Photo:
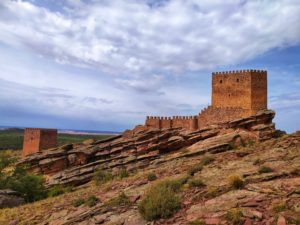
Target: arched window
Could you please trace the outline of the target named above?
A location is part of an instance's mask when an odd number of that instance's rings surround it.
[[[218,81],[221,83],[219,84],[222,84],[222,80]]]
[[[236,82],[239,82],[239,78],[238,79],[237,77]]]

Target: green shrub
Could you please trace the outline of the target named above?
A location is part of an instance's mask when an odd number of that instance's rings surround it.
[[[235,175],[234,176],[230,176],[229,179],[229,183],[231,187],[235,189],[239,189],[243,188],[244,184],[244,180],[239,176]]]
[[[110,200],[106,203],[106,206],[114,207],[121,206],[125,206],[130,204],[130,201],[128,196],[123,192],[116,197]]]
[[[2,173],[2,170],[9,166],[16,161],[16,159],[10,155],[4,152],[0,152],[0,173]]]
[[[209,198],[213,198],[217,196],[218,196],[219,192],[219,189],[216,187],[208,187],[206,190],[206,194],[205,192],[204,197]]]
[[[115,177],[112,174],[112,173],[106,171],[100,170],[96,170],[93,177],[93,181],[94,181],[96,185],[100,185],[105,183],[113,179]]]
[[[205,156],[201,159],[200,164],[204,166],[209,164],[214,161],[214,158],[212,156],[206,155],[208,156]]]
[[[27,172],[25,166],[19,166],[15,167],[12,171],[8,172],[4,172],[4,169],[10,166],[14,161],[15,163],[15,158],[7,154],[0,154],[0,189],[11,189],[20,193],[26,202],[31,202],[39,200],[44,198],[48,195],[46,189],[44,185],[44,181],[43,177],[38,175],[32,174]]]
[[[181,202],[179,197],[176,193],[178,189],[177,183],[179,183],[177,179],[177,181],[164,180],[166,181],[161,181],[151,186],[145,196],[139,204],[139,211],[144,218],[149,221],[161,218],[167,218],[174,214],[180,208]]]
[[[206,225],[205,221],[201,219],[202,220],[197,219],[197,220],[192,221],[187,224],[189,225]]]
[[[188,174],[192,176],[196,173],[202,170],[203,166],[202,164],[197,164],[193,166],[188,170]]]
[[[230,222],[230,224],[234,225],[238,225],[243,224],[243,221],[242,217],[243,215],[240,209],[232,209],[228,211],[226,215],[226,219]]]
[[[68,186],[64,187],[61,185],[57,185],[52,187],[48,190],[48,197],[53,197],[66,193],[74,191],[74,188],[72,186]]]
[[[155,173],[149,173],[147,176],[148,181],[153,181],[157,179],[157,177]]]
[[[7,188],[14,190],[20,193],[27,203],[28,202],[33,202],[47,197],[47,193],[46,189],[44,185],[44,178],[41,176],[25,172],[22,176],[16,175],[14,175],[8,179],[7,184]]]
[[[64,193],[64,188],[60,185],[55,186],[51,187],[48,191],[48,197],[54,197],[60,195]]]
[[[258,170],[258,171],[260,174],[264,173],[268,173],[273,172],[273,169],[269,167],[265,166],[260,166]]]
[[[92,195],[90,196],[89,196],[87,200],[85,202],[86,205],[90,207],[91,207],[95,206],[98,202],[99,200],[96,196]]]
[[[204,187],[205,185],[201,179],[190,179],[188,182],[189,187]]]
[[[126,168],[121,168],[123,169],[120,169],[118,173],[118,177],[122,179],[128,177],[129,175],[128,170],[127,172]]]
[[[75,199],[72,203],[72,204],[74,207],[78,207],[86,202],[85,201],[83,198],[77,198],[79,199]]]
[[[285,202],[280,202],[276,203],[273,203],[272,206],[272,211],[276,213],[282,212],[283,211],[287,209],[287,206]]]

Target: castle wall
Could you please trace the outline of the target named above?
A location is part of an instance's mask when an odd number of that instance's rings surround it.
[[[31,154],[36,153],[44,149],[52,148],[57,146],[57,130],[51,129],[46,129],[30,128],[26,128],[24,131],[24,139],[23,143],[22,156],[23,158]]]
[[[56,147],[57,145],[57,130],[49,129],[42,129],[41,131],[40,146],[40,150],[42,150]]]
[[[28,155],[38,152],[40,149],[39,150],[40,136],[40,130],[38,129],[30,128],[26,128],[24,131],[24,137],[22,154],[22,158],[23,158]]]
[[[147,127],[155,128],[160,129],[161,129],[161,122],[159,117],[157,117],[147,116],[146,123],[145,123]]]
[[[194,130],[198,129],[198,117],[196,116],[175,116],[171,118],[169,117],[156,117],[148,116],[145,123],[147,127],[154,128],[162,129],[175,128],[183,128],[189,130]]]
[[[239,108],[228,108],[230,107],[224,108],[217,108],[210,106],[200,112],[198,118],[198,128],[202,128],[209,125],[222,123],[230,121],[236,119],[244,117],[247,117],[250,113],[250,111]]]
[[[251,72],[233,71],[235,72],[229,72],[213,73],[212,78],[212,106],[218,108],[234,107],[246,109],[251,109]]]
[[[267,72],[265,71],[257,71],[251,78],[251,91],[252,89],[251,96],[251,109],[255,112],[262,109],[267,109]]]

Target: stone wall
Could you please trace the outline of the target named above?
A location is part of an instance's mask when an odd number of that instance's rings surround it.
[[[52,148],[57,146],[57,130],[53,129],[48,129],[30,128],[26,128],[24,131],[24,137],[22,155],[23,158],[27,156],[28,155],[38,152],[45,149]]]
[[[173,116],[172,118],[170,117],[157,117],[147,116],[146,121],[145,123],[147,127],[160,129],[177,128],[183,128],[189,130],[197,130],[198,128],[198,117],[196,116]]]
[[[230,121],[235,119],[242,118],[249,116],[250,112],[249,110],[245,110],[240,108],[229,107],[225,108],[218,108],[210,106],[208,106],[208,107],[204,109],[199,113],[198,120],[198,128],[202,128],[209,125],[223,123]]]

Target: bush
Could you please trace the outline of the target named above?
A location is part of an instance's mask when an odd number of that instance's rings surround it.
[[[128,177],[129,175],[128,170],[127,172],[126,168],[121,168],[123,169],[120,169],[118,173],[118,177],[122,179]]]
[[[179,184],[178,180],[176,181],[165,180],[152,185],[140,203],[138,207],[141,214],[146,220],[153,220],[161,218],[167,218],[174,214],[180,208],[181,202],[179,197],[176,193],[178,190],[178,186],[173,184]]]
[[[231,187],[235,189],[239,189],[243,188],[244,184],[244,180],[238,176],[236,175],[229,177],[229,183]]]
[[[57,185],[52,187],[48,190],[48,197],[53,197],[66,193],[74,191],[74,188],[71,186],[64,187],[61,185]]]
[[[96,170],[95,174],[94,172],[93,181],[94,181],[96,185],[100,185],[105,183],[113,179],[115,177],[112,174],[112,173],[105,171],[100,170]]]
[[[125,206],[130,204],[130,201],[128,196],[123,192],[116,197],[110,200],[106,203],[106,206],[114,207],[119,206]]]
[[[197,164],[195,165],[188,170],[188,174],[192,176],[196,173],[202,170],[203,167],[202,164]]]
[[[202,170],[204,166],[205,166],[209,164],[214,161],[214,158],[211,156],[207,155],[205,156],[200,160],[199,164],[197,164],[193,166],[188,170],[188,174],[192,176],[196,173]]]
[[[15,191],[19,192],[26,202],[31,202],[39,200],[44,198],[48,195],[44,184],[44,180],[42,176],[37,175],[26,172],[26,168],[24,165],[23,167],[19,166],[15,168],[9,172],[4,172],[7,167],[11,166],[11,164],[15,162],[15,158],[10,156],[11,155],[0,153],[0,189],[11,189]]]
[[[64,193],[64,188],[60,185],[56,185],[58,186],[51,187],[48,191],[48,197],[54,197],[60,195]]]
[[[264,173],[268,173],[273,172],[273,169],[269,167],[265,166],[260,166],[262,167],[259,167],[258,171],[260,174]]]
[[[217,197],[219,193],[219,189],[216,187],[208,187],[206,190],[206,194],[205,192],[204,197],[208,198],[212,198]]]
[[[147,176],[148,181],[153,181],[157,179],[157,177],[155,173],[149,173]]]
[[[72,204],[74,207],[78,207],[86,202],[85,201],[85,200],[81,198],[77,198],[79,199],[75,199],[72,203]]]
[[[204,166],[209,164],[214,161],[214,158],[212,156],[206,155],[208,156],[205,156],[201,159],[200,164]]]
[[[99,200],[96,196],[92,195],[90,196],[89,196],[85,203],[87,206],[91,207],[95,206],[98,202]]]
[[[234,225],[238,225],[243,224],[243,220],[242,218],[243,214],[242,214],[241,210],[237,209],[232,209],[228,211],[226,215],[226,219],[230,222],[230,224]]]
[[[188,181],[189,188],[190,187],[204,187],[205,185],[201,179],[192,179]]]
[[[283,211],[287,209],[287,206],[285,202],[280,202],[272,204],[272,208],[273,212],[278,213]]]

